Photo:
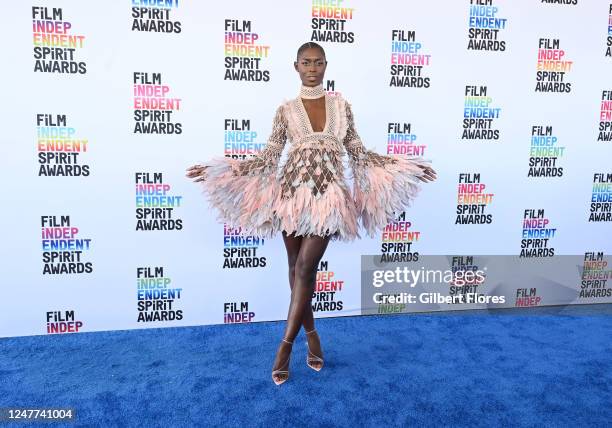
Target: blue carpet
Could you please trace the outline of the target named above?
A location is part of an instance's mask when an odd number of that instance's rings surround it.
[[[75,407],[78,421],[67,426],[216,426],[232,424],[270,426],[490,426],[610,426],[612,419],[612,318],[608,315],[540,315],[419,314],[413,315],[351,317],[317,320],[325,354],[325,368],[317,373],[305,366],[305,338],[302,331],[295,343],[289,382],[277,388],[270,379],[271,364],[284,324],[275,322],[222,326],[188,327],[0,339],[0,407]]]

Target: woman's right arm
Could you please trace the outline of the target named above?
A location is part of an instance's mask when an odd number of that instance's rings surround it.
[[[287,121],[283,113],[283,106],[280,106],[276,111],[273,121],[272,131],[263,150],[249,158],[241,160],[225,158],[231,166],[233,176],[249,176],[261,174],[268,174],[272,172],[276,173],[282,152],[286,143],[287,133]],[[186,176],[193,179],[197,182],[206,180],[207,176],[207,170],[210,165],[204,164],[198,164],[188,168]]]
[[[241,228],[242,232],[248,235],[255,235],[265,237],[271,237],[279,226],[278,221],[274,213],[274,202],[280,192],[280,185],[277,179],[278,165],[286,140],[288,126],[283,106],[277,109],[274,119],[272,132],[264,149],[253,157],[242,160],[218,156],[200,165],[195,165],[188,170],[187,176],[199,181],[208,197],[210,204],[218,209],[219,214],[218,218],[233,228]]]

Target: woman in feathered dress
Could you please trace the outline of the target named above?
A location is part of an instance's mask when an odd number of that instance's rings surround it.
[[[359,219],[368,234],[373,237],[409,205],[419,192],[419,181],[433,181],[437,176],[427,160],[414,156],[385,156],[366,149],[356,132],[350,104],[339,95],[327,95],[322,86],[327,63],[323,47],[310,41],[299,48],[294,66],[302,82],[299,96],[278,107],[273,122],[273,129],[264,150],[251,158],[242,160],[219,157],[187,169],[187,176],[202,184],[210,202],[220,213],[220,218],[232,227],[241,228],[243,233],[270,238],[280,231],[287,249],[291,297],[284,337],[279,346],[273,366],[272,379],[278,386],[289,378],[289,361],[293,342],[303,325],[307,337],[308,351],[306,360],[309,367],[318,371],[323,367],[323,354],[315,325],[311,302],[318,265],[330,240],[350,241],[358,237]],[[346,183],[342,159],[347,152],[353,175],[353,194]],[[291,142],[286,159],[279,172],[279,161],[287,141]]]

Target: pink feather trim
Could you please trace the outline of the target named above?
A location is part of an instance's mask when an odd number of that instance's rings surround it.
[[[222,157],[217,157],[203,164],[208,166],[206,172],[206,179],[201,183],[205,192],[208,196],[209,203],[219,211],[218,219],[235,228],[241,227],[244,234],[253,235],[272,238],[278,229],[278,222],[275,218],[273,211],[273,204],[281,188],[273,172],[266,174],[262,173],[248,176],[233,176],[233,170],[241,160]]]
[[[354,195],[356,207],[364,228],[369,236],[374,237],[390,222],[394,221],[397,214],[410,206],[420,190],[420,181],[418,177],[423,176],[423,171],[418,165],[428,166],[429,162],[419,157],[411,156],[390,156],[396,159],[397,163],[389,163],[382,166],[367,165],[362,172],[368,190],[362,188],[358,179],[354,179]]]

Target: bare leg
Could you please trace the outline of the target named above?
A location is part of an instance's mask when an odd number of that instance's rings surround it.
[[[285,333],[285,338],[291,342],[297,335],[302,324],[306,308],[310,306],[311,300],[316,278],[316,272],[317,266],[323,255],[327,247],[329,240],[329,236],[325,237],[317,236],[308,236],[303,239],[295,266],[295,276]]]
[[[315,321],[311,303],[309,303],[305,309],[303,316],[302,322],[305,332],[310,333],[306,335],[310,352],[321,358],[323,358],[320,340],[317,332],[314,332],[315,328]],[[292,236],[288,235],[283,230],[283,237],[287,253],[288,261],[289,281],[291,290],[293,290],[295,279],[295,266],[301,245],[303,236]],[[322,364],[317,361],[312,361],[311,363],[315,368],[319,368]],[[316,266],[315,268],[315,276],[316,274]]]
[[[288,263],[288,268],[290,289],[293,290],[295,279],[295,267],[303,238],[302,236],[294,236],[288,235],[283,231],[282,233],[287,253]],[[314,317],[311,304],[305,310],[302,324],[306,332],[314,330]]]
[[[293,342],[298,333],[307,312],[306,308],[309,307],[312,315],[311,300],[316,278],[316,272],[317,266],[323,255],[327,247],[330,237],[312,236],[303,237],[295,264],[295,274],[284,337],[288,342]],[[282,366],[289,356],[291,351],[291,345],[284,342],[279,346],[274,364],[274,369],[287,369]],[[311,349],[313,353],[320,352],[314,345]]]

